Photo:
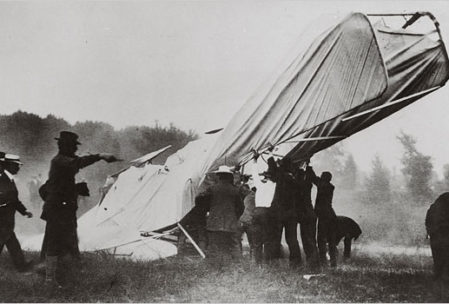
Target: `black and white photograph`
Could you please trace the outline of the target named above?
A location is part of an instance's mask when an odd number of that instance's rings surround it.
[[[445,303],[449,301],[449,90],[446,84],[449,78],[449,1],[325,0],[155,0],[75,1],[0,1],[0,303]]]

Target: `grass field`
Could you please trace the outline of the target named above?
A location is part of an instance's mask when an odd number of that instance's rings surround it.
[[[304,269],[290,269],[285,259],[276,264],[259,266],[252,264],[246,256],[240,263],[234,263],[220,267],[195,256],[173,257],[168,259],[151,262],[134,262],[98,254],[85,254],[83,270],[75,272],[64,279],[64,288],[54,291],[44,289],[43,277],[35,273],[26,276],[15,272],[7,255],[3,253],[0,258],[0,302],[7,302],[435,302],[439,301],[432,294],[432,260],[428,255],[382,254],[372,255],[357,249],[351,262],[342,263],[335,269],[327,269],[323,271],[324,276],[314,278],[307,280],[303,278]]]

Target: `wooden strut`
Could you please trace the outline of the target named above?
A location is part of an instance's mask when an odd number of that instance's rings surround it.
[[[182,226],[180,223],[177,223],[177,225],[186,236],[192,243],[194,247],[202,257],[202,258],[206,258],[206,256],[202,250],[200,248],[189,234]]]
[[[309,141],[331,140],[334,139],[340,139],[348,137],[346,136],[328,136],[324,137],[315,137],[305,138],[294,140],[289,140],[282,143],[306,142]]]
[[[373,108],[344,118],[341,120],[344,122],[360,116],[368,114],[376,111],[396,104],[410,99],[415,97],[420,96],[438,89],[442,86],[437,86],[429,89],[412,94],[399,99],[393,101]]]

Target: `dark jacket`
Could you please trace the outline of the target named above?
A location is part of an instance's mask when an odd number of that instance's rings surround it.
[[[21,203],[18,197],[18,192],[14,181],[9,178],[4,171],[2,173],[0,170],[0,244],[7,240],[14,231],[15,221],[15,212],[18,211],[24,216],[27,210],[25,206]]]
[[[300,223],[306,220],[316,220],[316,216],[313,209],[312,200],[311,194],[313,185],[313,178],[315,175],[310,173],[311,167],[307,167],[306,171],[302,170],[298,170],[295,175],[296,180],[298,189],[297,192],[297,211]]]
[[[336,218],[336,215],[332,207],[333,193],[335,188],[333,184],[327,181],[322,180],[319,176],[318,178],[311,167],[309,170],[313,182],[317,187],[317,192],[315,204],[315,213],[318,218]]]
[[[431,205],[426,214],[425,223],[426,228],[427,232],[430,237],[438,235],[445,235],[449,240],[449,191],[439,196],[435,202]]]
[[[359,225],[352,219],[348,217],[344,216],[337,216],[337,244],[344,238],[354,239],[355,240],[359,237],[362,232]]]
[[[270,208],[279,215],[280,220],[297,220],[297,210],[298,190],[298,186],[292,173],[279,169],[278,169],[275,176],[274,181],[276,182],[276,186],[272,204]]]
[[[62,154],[58,154],[52,159],[50,166],[49,177],[44,186],[45,200],[44,209],[41,218],[45,219],[49,216],[68,215],[73,215],[73,213],[77,208],[77,203],[76,203],[78,194],[74,176],[79,172],[79,170],[96,162],[101,159],[99,155],[77,156],[67,156]]]
[[[216,184],[208,188],[203,192],[198,195],[197,199],[202,205],[206,207],[209,212],[206,226],[207,230],[212,231],[237,232],[239,229],[239,219],[243,212],[244,206],[241,198],[241,194],[238,188],[231,184],[219,181]]]

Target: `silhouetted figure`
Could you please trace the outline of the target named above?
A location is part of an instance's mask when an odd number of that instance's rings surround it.
[[[18,156],[0,152],[0,254],[4,246],[6,246],[16,268],[20,272],[29,270],[32,266],[32,262],[27,262],[25,258],[19,242],[14,231],[15,223],[15,215],[16,211],[29,218],[32,218],[32,213],[27,211],[26,207],[21,202],[18,197],[18,191],[14,181],[13,175],[16,175],[20,169],[21,162]]]
[[[311,194],[313,183],[314,174],[312,175],[308,166],[306,170],[298,169],[295,175],[298,187],[297,204],[297,210],[300,227],[300,233],[302,242],[308,265],[314,268],[319,268],[319,263],[318,252],[316,240],[316,228],[317,218],[313,208]]]
[[[77,227],[76,213],[79,190],[75,181],[75,175],[83,168],[103,159],[107,162],[113,162],[117,160],[113,155],[104,153],[84,156],[78,156],[75,154],[80,143],[77,134],[67,131],[61,131],[59,138],[55,138],[58,142],[58,153],[51,161],[48,179],[46,183],[41,187],[40,192],[44,199],[43,211],[41,217],[46,223],[44,242],[44,248],[46,259],[46,283],[52,286],[58,285],[56,281],[56,271],[58,258],[68,254],[76,261],[80,258],[78,246]]]
[[[438,288],[439,297],[446,297],[449,295],[443,293],[448,292],[449,288],[449,192],[445,192],[438,197],[428,210],[426,215],[425,224],[427,232],[430,237],[430,244],[434,265],[434,274],[435,282]]]
[[[292,173],[292,165],[291,161],[288,157],[284,157],[274,176],[274,181],[277,183],[271,208],[273,212],[273,214],[277,216],[277,220],[275,224],[276,241],[272,244],[279,248],[280,248],[282,233],[285,228],[285,237],[289,250],[289,259],[292,266],[296,266],[301,264],[301,254],[297,234],[297,228],[298,222],[297,213],[297,185],[293,174]]]
[[[343,238],[344,240],[344,253],[343,255],[344,259],[350,258],[351,254],[351,250],[352,240],[356,240],[360,236],[362,232],[359,225],[352,219],[348,217],[344,216],[337,216],[337,231],[336,244],[338,245]]]
[[[337,218],[335,212],[332,207],[332,202],[334,189],[334,185],[331,183],[332,175],[329,171],[322,172],[321,177],[318,178],[314,173],[312,168],[310,167],[309,171],[313,179],[314,184],[317,186],[317,192],[315,206],[315,212],[318,218],[317,241],[321,266],[327,265],[326,253],[328,244],[331,266],[334,267],[337,265],[337,250],[336,246],[337,244],[336,240],[337,236]]]

